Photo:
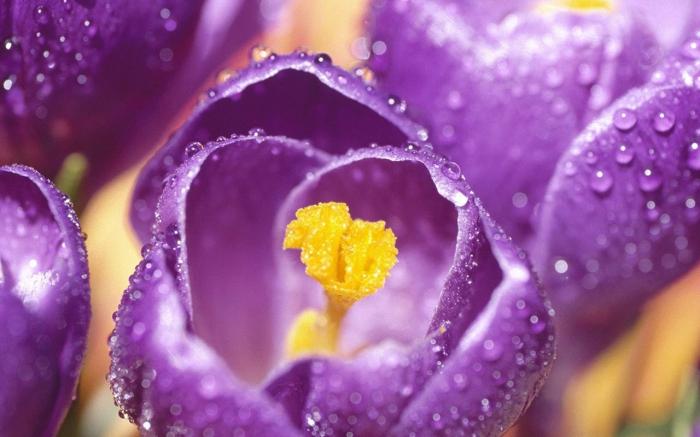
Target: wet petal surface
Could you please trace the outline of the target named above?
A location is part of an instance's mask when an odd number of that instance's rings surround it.
[[[29,163],[54,176],[65,157],[72,152],[85,153],[90,161],[90,189],[136,161],[155,145],[172,117],[228,55],[261,29],[266,20],[259,1],[222,2],[217,0],[132,2],[95,0],[4,1],[0,24],[0,135],[4,140],[0,149],[0,161]],[[276,9],[273,1],[268,12]]]
[[[522,245],[531,234],[531,214],[541,200],[558,158],[586,122],[616,97],[646,79],[655,52],[653,39],[643,26],[626,15],[597,12],[580,13],[561,11],[548,13],[529,11],[514,14],[483,31],[470,25],[469,18],[450,13],[448,1],[395,1],[377,2],[372,19],[371,33],[375,41],[381,41],[387,49],[370,60],[381,88],[406,99],[408,110],[429,128],[430,138],[437,149],[456,160],[494,218]]]
[[[328,55],[300,53],[283,56],[267,53],[266,57],[223,83],[211,91],[211,98],[201,104],[189,120],[148,163],[137,184],[131,218],[135,228],[142,241],[148,240],[154,210],[165,176],[187,157],[188,147],[224,136],[253,133],[284,136],[312,141],[315,148],[334,154],[341,154],[351,148],[365,147],[372,143],[400,143],[409,138],[418,138],[425,134],[421,128],[404,117],[400,109],[388,102],[387,96],[375,91],[355,75],[333,66]]]
[[[69,200],[54,188],[52,184],[32,169],[21,166],[0,167],[0,350],[0,427],[5,435],[14,436],[35,435],[51,435],[56,432],[72,401],[86,345],[87,328],[90,317],[87,263],[83,237]]]

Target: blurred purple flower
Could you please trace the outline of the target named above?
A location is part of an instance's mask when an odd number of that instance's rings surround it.
[[[696,265],[700,255],[700,35],[688,31],[700,23],[700,5],[696,2],[618,2],[612,10],[533,10],[527,1],[499,1],[497,6],[441,0],[376,0],[371,16],[374,55],[370,62],[381,88],[405,97],[409,113],[427,126],[434,148],[454,158],[488,209],[509,234],[532,254],[535,267],[554,304],[561,349],[550,386],[561,390],[571,372],[627,327],[647,298]],[[674,26],[663,26],[648,20],[675,21]],[[551,432],[556,430],[547,419],[538,421]],[[559,402],[560,391],[551,400]]]
[[[118,405],[146,436],[171,432],[211,435],[243,433],[262,436],[352,434],[365,436],[452,433],[499,435],[513,423],[535,397],[553,361],[552,313],[523,255],[487,214],[453,163],[434,153],[421,139],[425,130],[405,119],[401,110],[354,75],[331,66],[327,56],[299,53],[287,56],[272,55],[219,86],[148,164],[137,185],[132,218],[144,245],[143,257],[121,302],[110,341],[112,364],[109,378]],[[298,207],[329,200],[344,202],[364,220],[384,219],[397,235],[399,263],[383,289],[351,308],[341,328],[338,356],[309,356],[285,361],[281,351],[291,322],[301,310],[320,304],[320,288],[305,276],[297,258],[281,251],[284,227]],[[370,147],[372,143],[402,145]]]
[[[257,33],[279,7],[276,0],[164,0],[127,2],[111,0],[31,0],[4,2],[0,12],[0,162],[19,162],[33,165],[49,176],[54,176],[67,155],[73,152],[83,153],[89,162],[87,191],[91,191],[117,173],[146,155],[161,137],[173,117],[229,55]]]
[[[42,176],[32,169],[22,166],[0,167],[0,264],[0,433],[4,436],[51,436],[55,434],[73,399],[79,372],[86,346],[87,333],[90,316],[88,274],[84,240],[69,200]]]

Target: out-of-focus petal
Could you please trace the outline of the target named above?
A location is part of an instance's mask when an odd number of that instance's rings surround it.
[[[698,261],[700,241],[700,147],[698,142],[700,91],[695,82],[698,73],[694,59],[700,55],[692,39],[657,70],[648,84],[631,91],[612,105],[574,140],[569,150],[561,157],[542,206],[532,253],[534,262],[558,312],[559,335],[562,339],[558,364],[548,386],[533,411],[552,415],[555,404],[569,376],[629,325],[647,299],[690,269]],[[545,417],[533,417],[529,425],[551,428]],[[535,433],[546,435],[542,427]]]
[[[645,80],[655,52],[653,38],[639,22],[624,14],[597,12],[521,12],[483,30],[472,27],[470,19],[451,10],[452,3],[438,0],[388,0],[375,3],[370,31],[376,43],[381,41],[383,50],[371,59],[370,64],[375,71],[381,88],[406,99],[409,111],[429,128],[430,139],[437,149],[456,160],[492,215],[516,241],[522,244],[531,231],[531,214],[541,200],[558,158],[585,123],[617,96]]]
[[[51,436],[56,432],[73,398],[86,344],[88,324],[90,317],[87,263],[83,237],[69,200],[42,176],[32,169],[22,166],[0,167],[0,335],[0,431],[5,436]]]
[[[429,435],[454,432],[496,436],[509,427],[533,399],[553,360],[553,339],[550,309],[532,276],[526,260],[483,209],[461,176],[447,170],[452,164],[417,144],[409,144],[406,149],[387,148],[363,149],[331,162],[291,193],[284,218],[298,205],[330,200],[346,202],[357,216],[372,220],[381,217],[396,232],[399,245],[399,266],[405,261],[406,281],[392,277],[377,295],[387,292],[392,297],[352,309],[341,330],[341,337],[356,335],[355,330],[375,332],[363,339],[367,347],[350,361],[320,358],[298,361],[270,382],[267,388],[285,407],[294,421],[316,436],[329,431],[361,435]],[[396,317],[400,323],[416,325],[405,330],[414,338],[401,337],[381,326],[393,323]],[[420,307],[432,296],[437,300],[436,310],[428,318]],[[407,295],[419,305],[409,308],[400,301]],[[432,246],[431,238],[448,248],[450,255]],[[428,267],[420,268],[420,260],[426,261],[431,254],[435,259]],[[420,275],[430,276],[430,281],[423,283]],[[383,313],[372,313],[373,305]],[[377,339],[377,331],[386,335]]]
[[[136,2],[105,0],[82,1],[68,0],[4,1],[0,31],[0,135],[2,147],[0,158],[4,161],[31,163],[51,175],[55,174],[65,156],[72,152],[84,153],[90,161],[89,176],[91,189],[146,154],[161,136],[170,119],[224,60],[260,29],[277,7],[278,1],[236,0],[228,2],[219,0],[188,0]]]
[[[587,329],[589,338],[595,338],[594,326],[602,327],[601,340],[609,339],[611,326],[624,326],[648,297],[688,270],[700,255],[700,153],[698,130],[700,125],[697,109],[700,102],[700,92],[693,80],[698,74],[690,60],[679,56],[655,73],[650,83],[627,94],[608,109],[580,135],[560,160],[542,208],[533,257],[545,285],[551,292],[562,321],[579,329]]]
[[[246,134],[254,128],[259,134],[280,135],[311,141],[316,148],[332,154],[341,154],[351,148],[365,147],[372,143],[399,144],[409,138],[418,138],[425,134],[421,128],[404,117],[399,103],[376,91],[354,75],[331,65],[328,55],[313,55],[302,52],[284,56],[275,55],[264,49],[252,54],[253,59],[259,61],[229,80],[222,83],[210,91],[210,98],[201,104],[187,122],[147,164],[137,184],[131,218],[138,235],[143,241],[147,241],[155,207],[165,176],[186,158],[189,146],[197,148],[196,142],[204,142],[233,134]]]
[[[673,50],[688,37],[700,23],[700,4],[694,0],[668,0],[664,1],[650,0],[618,0],[619,6],[639,15],[653,32],[664,49]]]

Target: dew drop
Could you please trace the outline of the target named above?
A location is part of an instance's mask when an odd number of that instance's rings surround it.
[[[441,166],[441,170],[443,174],[447,177],[452,180],[459,180],[461,173],[461,169],[459,165],[455,162],[451,161],[447,161]]]
[[[264,129],[260,128],[253,128],[249,130],[248,135],[254,137],[261,137],[266,135],[266,133]]]
[[[652,168],[647,167],[640,173],[639,180],[639,186],[641,190],[647,192],[651,192],[656,191],[660,187],[662,183],[662,179],[660,173],[656,170]]]
[[[675,116],[673,113],[665,111],[660,111],[653,117],[653,126],[656,131],[660,133],[667,133],[672,129],[675,124]]]
[[[203,150],[204,146],[201,142],[192,142],[186,146],[185,151],[186,158],[190,158],[194,156],[202,150]]]
[[[396,96],[392,95],[390,95],[387,99],[387,104],[391,107],[397,112],[402,113],[406,111],[406,105],[405,101]]]
[[[613,115],[613,123],[616,128],[623,131],[627,131],[631,129],[636,125],[637,119],[635,113],[631,110],[626,108],[622,108],[615,111]]]
[[[694,142],[688,147],[688,151],[687,164],[691,169],[700,171],[700,145],[698,142]]]
[[[611,175],[603,170],[596,170],[592,175],[590,181],[590,188],[595,192],[599,194],[604,194],[608,192],[612,187],[614,181]]]
[[[615,157],[617,163],[623,165],[629,164],[634,158],[634,150],[630,147],[622,143],[617,149]]]
[[[332,62],[331,58],[328,54],[322,53],[318,54],[314,57],[314,62],[317,64],[328,64]]]
[[[682,52],[686,57],[693,59],[700,59],[700,42],[697,40],[692,40],[685,43],[683,47]]]

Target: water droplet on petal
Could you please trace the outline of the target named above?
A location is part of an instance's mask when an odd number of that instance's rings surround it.
[[[250,136],[257,137],[261,137],[266,135],[266,133],[264,129],[260,128],[253,128],[249,130],[248,135]]]
[[[629,164],[634,158],[635,154],[633,149],[625,144],[621,144],[618,148],[616,152],[615,157],[617,163],[623,165]]]
[[[399,112],[397,113],[402,113],[406,111],[406,105],[405,101],[396,96],[390,95],[387,99],[387,104],[395,110],[393,111]]]
[[[700,59],[700,42],[697,40],[692,40],[685,43],[683,47],[682,52],[684,55],[692,59]]]
[[[675,116],[673,113],[666,111],[660,111],[653,117],[653,126],[656,131],[660,133],[667,133],[672,129],[675,124]]]
[[[641,190],[647,192],[652,192],[658,190],[662,183],[662,178],[660,173],[658,170],[648,167],[640,173],[639,180],[639,185]]]
[[[687,164],[691,169],[700,171],[700,145],[698,142],[694,142],[688,147],[688,151]]]
[[[331,58],[328,54],[322,53],[318,54],[314,57],[314,62],[318,64],[327,64],[332,62]]]
[[[452,180],[459,180],[461,173],[461,168],[457,163],[452,161],[448,161],[441,166],[441,170],[443,174]]]
[[[613,122],[614,126],[620,130],[625,131],[632,129],[636,125],[637,119],[633,110],[622,108],[615,111],[613,115]]]
[[[592,175],[590,181],[590,188],[595,192],[599,194],[605,194],[612,188],[614,180],[610,173],[606,172],[603,170],[596,170]]]
[[[203,150],[204,146],[201,142],[192,142],[186,146],[185,151],[186,158],[191,158],[202,150]]]

